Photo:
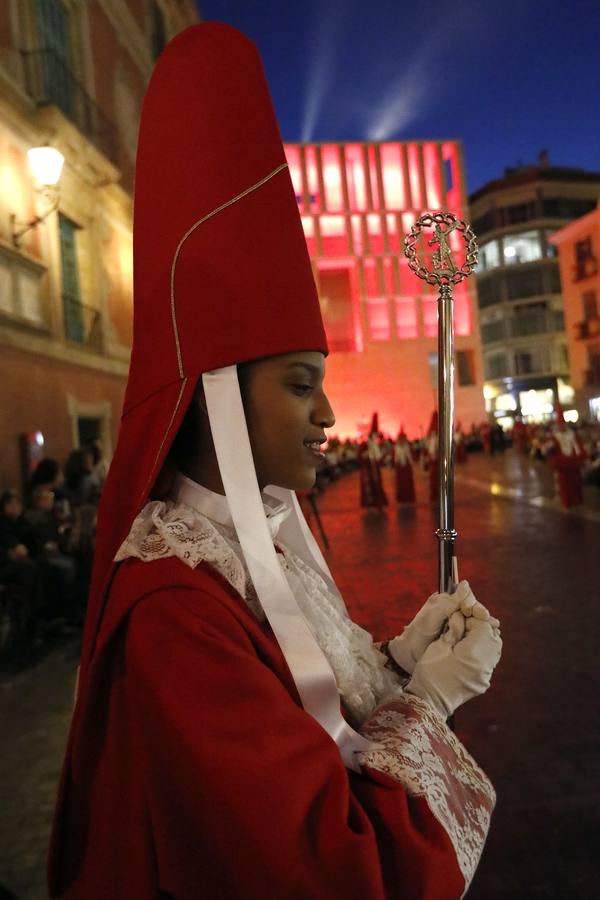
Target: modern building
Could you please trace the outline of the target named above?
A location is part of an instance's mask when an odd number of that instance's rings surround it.
[[[0,419],[0,489],[21,484],[26,465],[37,452],[64,460],[71,449],[87,439],[98,438],[109,457],[115,439],[127,371],[131,330],[132,276],[132,185],[140,104],[154,60],[170,36],[199,19],[194,2],[187,0],[0,0],[0,376],[2,387],[2,415]],[[28,149],[49,144],[65,157],[58,193],[35,183],[27,163]],[[36,217],[44,220],[25,230]]]
[[[550,239],[558,249],[565,321],[571,371],[571,382],[575,392],[575,404],[580,417],[600,420],[600,203],[593,211],[574,221],[553,234]]]
[[[574,395],[570,383],[570,366],[558,261],[550,235],[558,228],[593,209],[600,194],[600,173],[552,166],[546,153],[541,153],[537,165],[507,169],[503,178],[488,183],[469,197],[472,223],[480,243],[480,260],[477,277],[477,287],[485,379],[486,406],[489,412],[510,428],[517,414],[530,421],[541,421],[550,417],[558,398],[567,411],[573,404]]]
[[[437,377],[437,292],[413,274],[403,253],[403,238],[423,211],[447,210],[464,218],[466,206],[461,146],[455,141],[396,143],[289,144],[285,147],[319,292],[331,353],[327,361],[326,387],[337,417],[336,431],[343,437],[363,432],[376,409],[382,431],[396,435],[402,423],[409,435],[416,436],[426,430],[436,401]],[[456,413],[466,427],[484,418],[483,379],[475,290],[473,277],[455,290],[456,378]]]

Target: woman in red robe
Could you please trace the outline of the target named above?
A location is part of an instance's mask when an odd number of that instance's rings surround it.
[[[84,635],[78,688],[57,805],[49,864],[49,896],[69,900],[258,900],[267,896],[289,900],[456,900],[464,894],[481,854],[495,797],[490,782],[444,722],[457,706],[486,690],[502,647],[497,624],[463,581],[454,595],[433,594],[403,633],[381,648],[350,619],[325,561],[304,522],[292,489],[308,489],[314,480],[320,445],[335,419],[323,388],[326,337],[293,189],[256,48],[228,26],[211,23],[184,30],[163,52],[150,83],[142,114],[136,172],[134,254],[134,342],[119,439],[100,505],[94,573]]]
[[[360,505],[364,508],[376,508],[380,511],[389,503],[383,486],[382,475],[382,468],[383,462],[381,449],[378,442],[378,435],[376,430],[371,432],[369,438],[359,446],[358,455],[360,486]]]

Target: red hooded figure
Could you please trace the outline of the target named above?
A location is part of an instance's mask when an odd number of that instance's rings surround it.
[[[415,491],[413,470],[411,460],[411,451],[410,446],[403,428],[401,428],[394,446],[393,452],[396,490],[396,499],[398,503],[415,503]]]
[[[379,441],[379,428],[378,413],[374,412],[368,438],[359,446],[358,455],[360,486],[360,504],[362,508],[376,508],[380,511],[389,503],[383,486],[382,475],[382,467],[384,462]]]
[[[163,52],[150,81],[141,117],[135,188],[134,241],[134,340],[119,439],[100,507],[96,554],[77,693],[55,815],[49,866],[49,895],[70,900],[256,900],[265,898],[450,900],[461,897],[477,866],[494,800],[490,783],[445,723],[448,690],[429,689],[419,667],[425,648],[402,636],[393,640],[410,649],[403,671],[349,617],[325,561],[305,524],[292,488],[313,479],[324,431],[335,420],[321,385],[327,344],[295,195],[257,50],[247,38],[228,26],[208,22],[180,33]],[[199,446],[209,450],[205,467],[185,468]],[[498,637],[488,625],[485,638],[498,656]],[[450,602],[441,594],[428,615]],[[261,455],[265,443],[286,450]]]
[[[561,404],[557,402],[555,413],[555,423],[552,436],[552,447],[550,453],[550,462],[555,471],[560,501],[562,508],[569,508],[583,503],[583,483],[582,470],[586,457],[585,451],[576,433],[566,422]]]

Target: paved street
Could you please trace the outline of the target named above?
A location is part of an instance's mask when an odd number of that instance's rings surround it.
[[[490,691],[458,711],[457,732],[495,784],[499,798],[484,858],[468,897],[472,900],[592,900],[600,895],[597,861],[600,857],[600,721],[600,655],[596,650],[600,625],[600,491],[588,490],[585,509],[563,513],[554,499],[551,474],[543,464],[521,460],[511,452],[500,458],[471,457],[456,476],[460,576],[470,581],[478,597],[501,618],[505,650]],[[77,649],[71,640],[21,672],[5,672],[0,679],[3,727],[0,733],[0,884],[19,900],[45,900],[42,868],[53,796],[68,721]],[[417,508],[394,506],[391,473],[385,473],[390,505],[386,515],[359,512],[357,475],[346,476],[329,487],[320,502],[323,523],[332,545],[328,558],[353,617],[381,639],[397,633],[436,584],[435,512],[427,503],[425,475],[417,472]]]

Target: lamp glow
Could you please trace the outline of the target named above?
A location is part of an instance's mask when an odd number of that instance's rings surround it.
[[[64,163],[64,157],[59,151],[52,147],[48,146],[30,148],[27,152],[28,161],[33,176],[40,185],[47,186],[53,186],[57,184],[61,176]]]

